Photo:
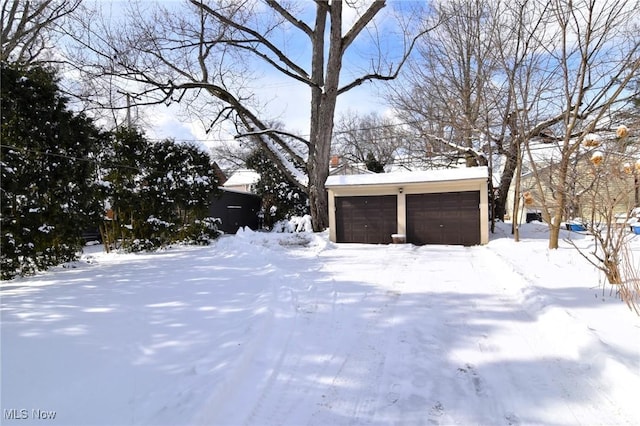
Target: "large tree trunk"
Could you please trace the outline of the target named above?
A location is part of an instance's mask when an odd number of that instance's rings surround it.
[[[333,126],[333,115],[335,108],[335,99],[332,105],[328,105],[324,102],[315,103],[313,99],[316,96],[325,97],[322,93],[312,95],[312,104],[320,107],[312,107],[311,124],[310,151],[307,167],[309,180],[308,190],[310,207],[310,212],[314,231],[319,232],[325,230],[329,225],[328,214],[328,196],[325,185],[329,172],[330,151],[331,145],[331,138]]]
[[[322,174],[322,170],[317,170],[310,172],[309,187],[308,194],[309,192],[310,211],[314,232],[321,232],[329,226],[328,213],[328,195],[324,185],[328,175],[329,164],[327,160],[326,165],[326,172]],[[316,162],[317,167],[320,167],[321,161]]]
[[[314,231],[319,232],[325,230],[329,225],[328,212],[328,196],[325,185],[329,172],[329,167],[334,115],[336,100],[336,96],[325,96],[325,94],[320,94],[325,99],[320,104],[320,108],[315,109],[317,116],[312,115],[312,124],[311,151],[309,157],[308,169],[309,173],[309,190],[310,211],[312,219],[312,223]]]
[[[318,12],[314,32],[315,39],[313,45],[312,72],[312,78],[316,86],[312,90],[311,105],[310,150],[307,168],[309,173],[309,192],[310,210],[314,232],[319,232],[329,227],[328,212],[328,196],[325,186],[328,175],[335,110],[337,100],[343,50],[342,41],[342,2],[333,2],[329,9],[330,23],[329,46],[325,77],[324,70],[324,35],[326,23],[325,3],[318,2]]]

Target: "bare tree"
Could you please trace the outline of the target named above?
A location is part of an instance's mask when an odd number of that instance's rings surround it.
[[[339,96],[367,82],[393,80],[409,55],[419,32],[409,33],[406,27],[400,26],[399,39],[392,45],[402,51],[393,64],[385,62],[384,55],[371,57],[367,69],[342,69],[351,48],[361,38],[376,33],[376,26],[387,1],[353,2],[318,0],[313,3],[314,10],[310,10],[311,2],[297,4],[272,0],[240,2],[189,0],[188,7],[177,9],[170,6],[141,10],[140,6],[131,7],[129,15],[132,25],[118,22],[118,30],[92,22],[84,22],[83,32],[75,35],[82,41],[86,75],[109,80],[110,86],[117,85],[131,96],[137,105],[171,103],[195,106],[202,111],[205,103],[212,127],[225,120],[234,124],[237,137],[250,138],[263,147],[284,173],[308,192],[314,229],[320,230],[328,227],[327,194],[324,186],[328,173],[336,104]],[[272,128],[259,97],[261,73],[273,75],[274,70],[280,78],[306,87],[310,100],[308,136]],[[345,7],[357,14],[350,27],[345,16]],[[405,11],[399,15],[409,20],[413,16]],[[346,82],[341,81],[344,77],[356,75]]]
[[[67,16],[74,12],[79,6],[82,0],[3,0],[0,13],[1,26],[0,31],[1,44],[0,61],[8,61],[24,63],[30,63],[42,58],[43,52],[53,47],[51,39],[52,35]]]
[[[567,2],[563,0],[553,0],[549,3],[549,24],[558,30],[556,37],[542,39],[549,60],[548,66],[544,71],[548,77],[557,81],[557,87],[546,96],[556,98],[541,107],[557,111],[562,115],[562,119],[555,128],[558,134],[557,146],[559,158],[554,175],[554,186],[551,192],[544,191],[539,184],[539,195],[543,200],[544,214],[550,218],[549,248],[557,248],[561,223],[572,192],[571,166],[586,136],[600,128],[612,126],[606,119],[616,104],[625,101],[625,92],[640,69],[640,37],[637,30],[638,5],[616,0],[608,1],[584,0],[576,2]],[[530,161],[531,167],[535,170],[535,161]],[[554,200],[548,199],[550,193]]]
[[[638,156],[637,138],[629,138],[627,134],[622,134],[609,131],[600,133],[596,139],[581,148],[582,154],[576,162],[572,178],[575,191],[569,195],[579,199],[580,212],[574,212],[589,235],[593,237],[593,244],[583,249],[572,240],[568,240],[588,261],[603,272],[610,284],[618,286],[624,283],[630,270],[624,271],[622,257],[632,235],[629,231],[629,220],[635,204],[634,189],[637,185],[637,177],[640,172],[640,164]],[[632,217],[636,219],[636,211]]]
[[[488,165],[487,140],[487,127],[495,123],[490,102],[501,97],[491,92],[501,90],[492,86],[491,78],[496,75],[497,61],[493,52],[497,49],[496,38],[497,26],[493,2],[455,0],[438,2],[435,7],[442,24],[423,38],[416,48],[417,54],[405,70],[403,77],[405,84],[392,87],[389,99],[398,112],[399,117],[423,139],[425,149],[464,158],[467,166]]]
[[[239,139],[229,140],[220,139],[216,145],[211,149],[212,157],[216,159],[220,166],[224,170],[232,170],[240,168],[246,168],[248,159],[260,148],[259,142],[254,138],[237,138]],[[268,123],[270,129],[276,129],[284,131],[285,127],[284,123],[276,121]]]
[[[365,163],[368,159],[373,158],[383,166],[392,164],[395,158],[404,148],[406,137],[401,127],[390,118],[386,118],[377,113],[370,113],[362,116],[353,111],[348,111],[340,116],[336,125],[334,151],[347,161],[357,163]]]
[[[521,158],[521,150],[524,142],[539,135],[546,127],[561,120],[562,116],[546,117],[536,105],[543,97],[552,82],[540,77],[539,70],[545,67],[544,58],[535,52],[541,51],[540,33],[549,31],[544,26],[545,4],[536,0],[506,1],[445,1],[436,8],[444,24],[426,36],[418,47],[419,55],[410,64],[406,79],[410,82],[404,90],[396,90],[390,97],[403,118],[414,125],[425,139],[465,156],[467,165],[489,165],[495,182],[493,217],[503,220],[507,211],[507,198]]]
[[[553,39],[558,36],[554,25],[549,23],[549,1],[527,0],[501,3],[494,11],[494,23],[497,27],[507,29],[496,32],[495,45],[496,74],[492,78],[504,82],[500,91],[493,91],[492,111],[496,121],[487,120],[491,125],[486,128],[492,142],[493,150],[501,167],[500,178],[495,200],[496,217],[502,219],[508,209],[507,202],[509,194],[513,193],[512,219],[514,239],[518,242],[519,236],[520,209],[524,207],[520,192],[523,163],[524,149],[531,143],[548,143],[553,136],[549,129],[563,120],[564,112],[545,108],[549,94],[557,88],[557,81],[545,71],[553,68],[549,61],[544,46],[545,40]]]
[[[253,151],[255,146],[254,142],[240,144],[229,141],[219,141],[211,150],[212,158],[215,158],[223,170],[232,170],[246,167],[247,160]]]
[[[424,38],[426,46],[419,45],[420,57],[411,64],[408,89],[391,97],[408,121],[419,123],[419,130],[424,136],[467,155],[469,165],[485,161],[500,178],[495,195],[495,216],[502,219],[507,209],[507,198],[524,156],[528,155],[524,150],[531,142],[554,142],[560,152],[553,178],[557,185],[553,201],[542,199],[544,215],[550,222],[550,248],[557,248],[559,228],[566,201],[568,167],[583,136],[590,132],[623,94],[639,65],[638,54],[637,7],[622,1],[517,0],[513,1],[443,2],[437,9],[444,24]],[[534,159],[530,156],[529,167],[536,167]],[[514,201],[518,203],[520,198],[517,192]]]

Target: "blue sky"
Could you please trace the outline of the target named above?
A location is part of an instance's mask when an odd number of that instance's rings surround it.
[[[256,65],[261,78],[256,80],[255,93],[261,101],[266,102],[269,117],[285,123],[287,130],[306,135],[309,129],[308,118],[310,107],[310,92],[307,86],[284,77],[257,60]],[[376,41],[380,45],[384,55],[388,55],[392,63],[398,64],[398,52],[402,50],[401,42],[396,36],[389,17],[399,8],[403,9],[416,2],[395,2],[391,1],[380,13],[376,22],[377,32],[364,32],[348,50],[344,60],[342,84],[348,83],[356,76],[361,75],[378,56]],[[204,125],[197,120],[180,114],[179,106],[173,105],[169,108],[162,106],[141,111],[147,118],[149,126],[146,130],[148,135],[153,138],[173,138],[177,140],[191,140],[198,141],[209,148],[215,145],[219,139],[231,140],[234,135],[214,132],[207,135],[204,130]],[[380,95],[381,84],[366,83],[340,96],[338,100],[336,117],[348,110],[355,111],[363,115],[375,111],[383,113],[387,108],[384,100]],[[299,63],[306,69],[310,69],[309,45],[296,29],[281,35],[287,43],[288,54],[300,59]],[[113,19],[117,19],[129,2],[114,0],[107,5],[104,1],[100,3],[103,8],[109,10]],[[345,30],[358,17],[357,12],[345,7]],[[175,0],[160,0],[161,5],[179,8],[185,3]],[[152,0],[142,0],[144,7],[153,4]],[[367,6],[369,1],[358,1],[356,5]]]

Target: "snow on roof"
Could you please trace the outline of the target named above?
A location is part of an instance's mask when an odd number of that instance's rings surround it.
[[[232,193],[246,195],[257,197],[259,197],[259,195],[242,190],[235,189],[229,188],[223,186],[219,186],[218,189],[227,193]]]
[[[230,186],[250,185],[257,183],[260,178],[260,175],[252,169],[240,169],[235,171],[224,184],[225,187]]]
[[[484,179],[488,178],[488,167],[482,167],[460,168],[422,171],[412,172],[400,172],[373,174],[351,175],[337,175],[329,176],[326,182],[325,187],[356,185],[406,184],[415,183],[464,180],[473,179]]]

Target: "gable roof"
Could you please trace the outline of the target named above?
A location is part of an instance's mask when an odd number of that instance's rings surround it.
[[[211,164],[213,169],[219,185],[223,185],[227,180],[227,176],[225,174],[216,162],[215,161]]]
[[[226,181],[223,186],[231,186],[252,185],[258,182],[260,178],[260,175],[252,169],[239,169],[234,172]]]
[[[378,185],[401,184],[432,182],[451,181],[475,179],[488,179],[488,167],[483,166],[481,167],[461,168],[434,170],[411,172],[400,172],[373,174],[349,175],[335,175],[329,176],[325,184],[326,187],[330,187],[356,185]]]

